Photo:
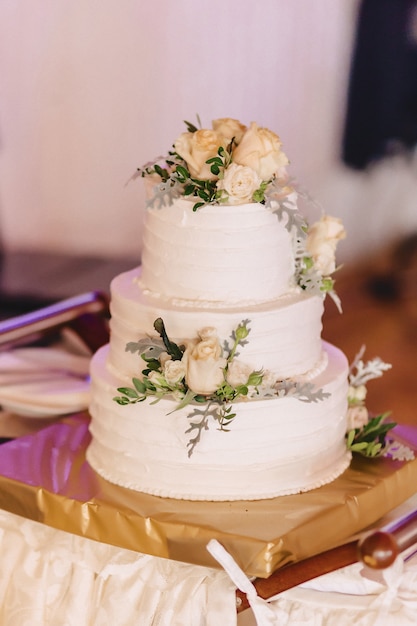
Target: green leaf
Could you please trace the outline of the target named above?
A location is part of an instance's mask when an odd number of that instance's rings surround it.
[[[253,201],[259,203],[263,202],[265,198],[265,192],[259,189],[255,191],[252,196]]]
[[[143,381],[146,387],[146,389],[152,392],[154,392],[156,391],[156,387],[155,386],[148,378],[144,378],[144,380]]]
[[[223,166],[223,161],[221,158],[217,157],[211,157],[205,162],[208,164],[216,164],[220,166]]]
[[[353,451],[361,452],[362,451],[366,449],[367,449],[368,445],[366,442],[359,442],[361,443],[356,443],[352,445],[350,449]]]
[[[190,184],[184,187],[184,194],[185,196],[193,194],[195,190],[195,186]]]
[[[198,203],[194,204],[193,209],[194,213],[196,211],[203,206],[207,205],[206,204],[206,202],[196,202]]]
[[[145,361],[147,364],[149,372],[150,371],[159,371],[161,367],[159,360],[151,358],[145,358],[142,354],[142,357]]]
[[[180,165],[177,165],[176,170],[177,176],[178,174],[178,179],[180,182],[184,182],[189,179],[189,174],[188,170],[184,167]]]
[[[353,443],[353,442],[355,435],[355,429],[353,429],[349,431],[347,435],[347,445],[348,449],[350,449]]]
[[[245,385],[240,385],[236,388],[236,392],[240,395],[247,396],[248,392],[249,391],[247,386]]]
[[[155,164],[154,168],[156,173],[161,177],[163,181],[165,181],[169,178],[169,174],[167,170],[162,168],[157,164]]]
[[[140,393],[142,394],[146,393],[146,385],[139,379],[134,377],[133,379],[132,377],[132,381],[136,390]]]
[[[130,403],[129,399],[125,397],[114,397],[113,400],[114,401],[120,405],[126,405]]]
[[[247,385],[252,386],[257,386],[261,384],[263,379],[263,375],[262,371],[253,371],[249,376],[248,378]]]
[[[119,387],[121,388],[117,388],[117,391],[122,394],[130,398],[134,399],[138,397],[136,390],[128,387]]]
[[[184,125],[185,123],[188,132],[193,133],[197,131],[198,129],[195,125],[185,120],[184,121]]]

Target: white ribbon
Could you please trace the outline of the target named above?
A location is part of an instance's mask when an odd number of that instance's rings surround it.
[[[394,604],[398,605],[396,612],[404,616],[404,623],[409,623],[407,616],[414,616],[417,624],[417,599],[416,595],[417,585],[417,567],[404,562],[400,555],[393,564],[381,573],[386,584],[386,590],[381,593],[371,606],[378,608],[378,612],[375,626],[390,625],[392,618],[392,609]],[[400,617],[396,622],[399,626],[402,622]]]
[[[246,594],[247,598],[256,620],[257,626],[277,626],[279,618],[277,611],[266,601],[259,597],[255,587],[243,571],[237,564],[233,558],[219,542],[213,539],[207,544],[207,549],[228,574],[230,578],[239,590]]]

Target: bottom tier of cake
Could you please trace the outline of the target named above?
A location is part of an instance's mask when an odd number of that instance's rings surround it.
[[[174,400],[163,399],[156,403],[148,401],[122,406],[113,400],[119,386],[126,386],[126,381],[117,378],[108,368],[108,346],[103,347],[94,357],[91,365],[92,384],[91,425],[92,441],[87,451],[87,461],[105,479],[134,490],[160,496],[181,499],[215,501],[264,499],[311,490],[332,481],[348,467],[351,458],[345,444],[348,363],[342,352],[330,344],[323,344],[328,356],[328,367],[312,382],[326,394],[320,401],[306,402],[290,396],[279,398],[237,402],[232,406],[236,415],[228,432],[219,430],[217,422],[211,417],[207,429],[202,430],[200,440],[189,457],[187,445],[194,433],[186,432],[196,417],[190,418],[194,407],[189,405],[179,411]]]

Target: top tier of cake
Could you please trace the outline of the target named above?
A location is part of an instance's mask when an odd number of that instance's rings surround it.
[[[239,206],[217,205],[208,205],[193,211],[194,202],[177,198],[170,206],[148,209],[145,221],[141,287],[152,294],[167,298],[231,305],[235,303],[255,304],[277,299],[294,287],[294,256],[292,238],[285,226],[273,211],[258,203],[244,204]]]

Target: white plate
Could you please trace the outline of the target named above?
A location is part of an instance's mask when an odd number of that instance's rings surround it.
[[[27,417],[42,417],[49,418],[53,416],[64,415],[86,409],[90,401],[89,367],[89,357],[72,354],[56,348],[24,348],[0,354],[0,405],[4,410]]]

